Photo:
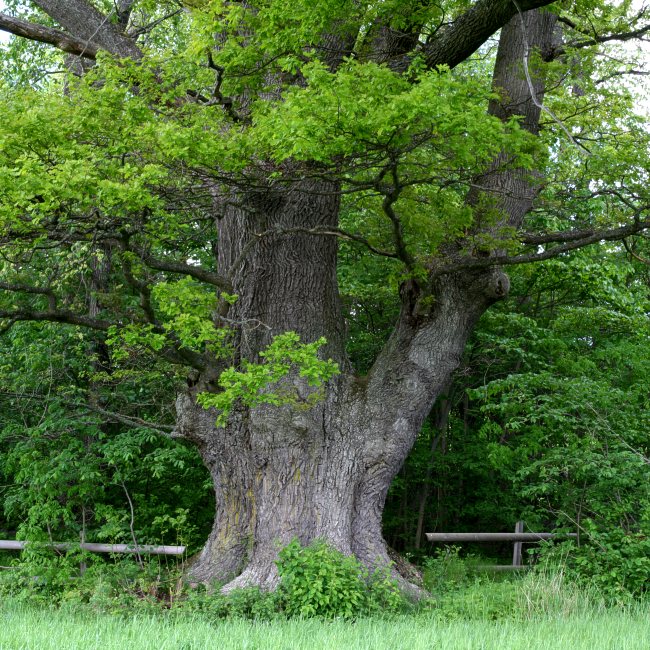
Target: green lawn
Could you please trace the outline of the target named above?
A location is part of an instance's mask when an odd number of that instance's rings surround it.
[[[642,610],[631,612],[612,610],[598,614],[583,614],[565,618],[555,617],[526,621],[441,621],[425,616],[404,617],[393,620],[368,619],[357,622],[305,620],[253,623],[242,620],[228,620],[210,624],[202,619],[186,617],[174,619],[157,616],[135,615],[131,618],[89,613],[75,614],[17,606],[0,606],[0,650],[198,650],[202,649],[235,650],[290,650],[299,649],[356,650],[360,649],[451,650],[650,650],[650,615]]]

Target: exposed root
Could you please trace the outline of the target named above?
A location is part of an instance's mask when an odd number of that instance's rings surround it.
[[[273,591],[279,586],[280,578],[275,562],[270,564],[265,563],[265,566],[254,565],[250,565],[237,577],[229,582],[221,588],[221,593],[227,594],[237,589],[256,586],[265,591]]]

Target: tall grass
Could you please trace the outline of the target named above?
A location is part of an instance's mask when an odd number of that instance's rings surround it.
[[[38,607],[26,600],[19,601],[6,598],[0,605],[0,650],[320,650],[600,650],[650,650],[650,603],[637,602],[624,607],[607,606],[597,593],[568,581],[563,571],[557,568],[548,572],[538,571],[519,578],[493,581],[487,578],[468,575],[440,587],[434,598],[408,614],[362,619],[352,622],[276,618],[269,622],[220,617],[219,608],[192,609],[193,600],[181,601],[175,609],[152,611],[144,609],[155,605],[146,601],[130,601],[134,606],[117,608],[118,614],[99,610],[107,603],[97,598],[84,605],[81,600],[70,600],[57,609]],[[209,600],[212,596],[198,595]]]
[[[526,575],[516,584],[518,608],[520,617],[526,619],[549,617],[559,617],[563,618],[587,615],[596,616],[607,614],[607,604],[602,595],[596,589],[585,584],[581,585],[573,581],[568,580],[563,566],[554,566],[553,568],[539,569]],[[641,612],[642,605],[638,603],[632,608]]]
[[[502,573],[488,573],[479,570],[470,563],[454,554],[449,554],[430,561],[425,570],[425,583],[433,595],[434,610],[441,619],[491,620],[506,619],[525,621],[543,618],[594,617],[608,612],[607,602],[596,589],[585,584],[581,585],[567,578],[564,566],[539,566],[533,571],[517,575]]]
[[[128,618],[97,614],[32,609],[24,606],[6,606],[0,607],[0,650],[268,650],[362,650],[444,650],[648,650],[650,646],[650,617],[641,610],[611,610],[594,614],[584,613],[566,618],[552,617],[522,621],[507,619],[495,621],[441,620],[432,616],[404,617],[393,620],[367,619],[352,623],[341,621],[293,620],[268,623],[233,620],[220,621],[212,624],[203,619],[188,617],[135,616]]]

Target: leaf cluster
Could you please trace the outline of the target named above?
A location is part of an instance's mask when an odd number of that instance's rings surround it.
[[[309,408],[320,400],[324,394],[319,389],[329,380],[338,373],[338,365],[330,359],[326,361],[319,359],[318,351],[326,342],[323,337],[311,343],[302,343],[298,334],[294,332],[287,332],[273,338],[272,342],[259,355],[262,359],[261,363],[243,362],[242,371],[232,367],[221,372],[218,382],[221,391],[216,393],[200,393],[196,400],[205,408],[214,408],[218,410],[217,426],[224,426],[231,412],[238,404],[253,407],[265,404],[276,406],[291,405]]]

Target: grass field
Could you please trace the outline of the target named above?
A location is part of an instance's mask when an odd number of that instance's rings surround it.
[[[366,650],[558,650],[650,650],[650,615],[642,610],[613,610],[581,614],[563,618],[555,616],[525,621],[502,620],[496,621],[442,621],[426,616],[403,617],[391,620],[369,619],[354,623],[339,621],[300,620],[259,623],[242,620],[226,620],[211,624],[204,620],[187,616],[175,619],[158,616],[137,615],[127,618],[86,612],[80,614],[5,604],[0,606],[0,650],[299,650]]]

